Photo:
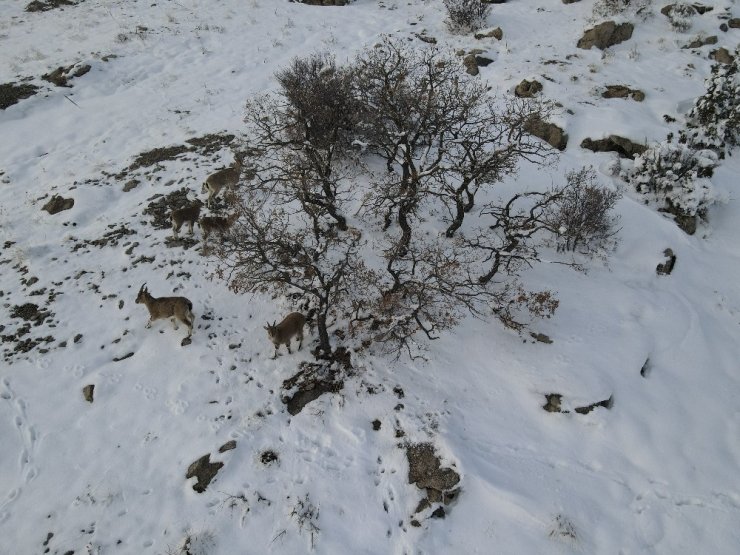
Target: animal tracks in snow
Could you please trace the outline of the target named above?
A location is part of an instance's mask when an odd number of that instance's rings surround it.
[[[21,496],[23,487],[31,483],[38,475],[38,469],[34,463],[35,454],[39,437],[35,427],[29,421],[27,417],[27,402],[22,398],[17,396],[13,390],[9,379],[3,378],[0,382],[0,398],[9,404],[13,413],[12,422],[21,442],[21,449],[17,456],[17,464],[21,483],[7,492],[0,504],[0,523],[5,520],[11,515],[7,508]]]

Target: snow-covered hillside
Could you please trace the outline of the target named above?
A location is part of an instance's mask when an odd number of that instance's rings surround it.
[[[665,4],[644,0],[614,16],[594,15],[596,1],[514,0],[494,5],[485,31],[500,27],[502,39],[449,33],[442,0],[356,0],[342,7],[309,6],[282,0],[86,0],[44,11],[25,12],[26,2],[3,2],[0,14],[0,82],[39,87],[0,113],[0,555],[55,554],[418,553],[736,554],[740,545],[740,409],[740,207],[736,190],[740,168],[737,150],[720,161],[710,181],[719,200],[690,236],[615,175],[616,152],[595,153],[578,145],[615,134],[645,144],[679,132],[714,63],[709,54],[722,47],[732,54],[740,42],[739,7],[734,0],[707,0],[687,30],[677,30],[660,10]],[[581,273],[561,264],[540,264],[522,276],[528,287],[556,292],[559,309],[523,333],[471,317],[429,344],[423,361],[358,352],[341,390],[318,397],[293,416],[284,402],[286,381],[312,356],[308,348],[272,359],[273,347],[262,327],[294,309],[288,299],[233,294],[214,274],[216,262],[202,253],[199,237],[171,240],[169,204],[199,197],[205,176],[233,162],[229,146],[242,134],[245,101],[276,86],[273,74],[297,56],[325,50],[345,64],[388,33],[416,47],[471,52],[492,60],[477,76],[504,100],[524,78],[542,83],[542,97],[559,103],[552,121],[566,131],[569,140],[556,165],[525,165],[503,185],[506,189],[546,190],[574,169],[593,165],[603,185],[620,190],[618,247],[607,256],[584,259]],[[183,295],[192,300],[196,323],[191,345],[179,345],[186,332],[160,319],[146,330],[147,310],[133,301],[144,282],[155,296]],[[606,50],[576,48],[585,30],[608,19],[635,24],[631,38]],[[409,481],[411,473],[442,481],[450,498],[417,510],[427,493]],[[204,491],[185,473],[204,455],[222,465]],[[645,99],[601,97],[607,85],[622,85],[643,92]],[[75,203],[54,214],[41,209],[57,194]],[[670,276],[655,273],[669,247],[677,258]],[[41,79],[59,67],[69,68],[67,87]],[[529,330],[549,337],[551,343],[533,340]],[[701,46],[682,48],[697,38]]]

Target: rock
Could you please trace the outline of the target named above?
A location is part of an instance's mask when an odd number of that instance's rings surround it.
[[[490,31],[484,33],[480,32],[479,33],[475,33],[474,37],[479,40],[482,40],[488,38],[495,38],[498,40],[502,40],[503,36],[502,28],[498,27]]]
[[[727,26],[730,28],[736,29],[740,28],[740,18],[733,18],[727,21]]]
[[[545,394],[546,400],[546,404],[541,407],[548,412],[561,412],[561,408],[562,394]]]
[[[636,89],[630,89],[629,87],[622,85],[608,85],[602,95],[603,98],[625,98],[630,97],[634,100],[640,102],[644,100],[645,96],[644,92]]]
[[[278,455],[274,451],[270,450],[265,450],[267,451],[262,452],[260,458],[263,465],[268,465],[279,460]]]
[[[222,462],[210,462],[210,454],[206,454],[191,464],[188,469],[186,475],[186,479],[196,477],[197,481],[193,486],[194,490],[199,493],[203,493],[218,472],[224,465]]]
[[[522,98],[530,98],[534,96],[538,93],[543,90],[543,86],[539,81],[535,80],[529,81],[525,79],[520,82],[515,88],[514,92],[515,96]]]
[[[441,519],[445,518],[446,513],[445,512],[444,508],[440,505],[436,510],[431,513],[431,518],[441,518]]]
[[[485,67],[493,63],[493,60],[489,58],[482,56],[475,56],[476,64],[477,62],[478,67]]]
[[[536,340],[536,341],[547,344],[551,344],[554,342],[553,341],[550,337],[545,334],[540,333],[530,332],[530,336]]]
[[[720,63],[728,65],[732,64],[734,60],[734,56],[732,56],[726,48],[723,47],[713,51],[710,55],[710,58]]]
[[[77,333],[79,334],[76,334],[73,340],[73,341],[75,344],[79,343],[82,339],[83,338],[83,334]]]
[[[381,421],[378,419],[376,419],[372,421],[372,427],[374,431],[377,431],[381,429]]]
[[[696,232],[698,223],[698,219],[696,216],[684,214],[678,211],[673,212],[674,219],[679,228],[688,234],[692,235]]]
[[[583,414],[587,414],[597,407],[603,407],[609,409],[611,409],[613,405],[613,396],[611,396],[607,399],[587,406],[582,407],[578,407],[574,409],[576,413]]]
[[[431,44],[437,44],[437,40],[435,37],[431,37],[425,34],[421,33],[416,33],[415,36],[420,40],[426,43]]]
[[[91,65],[87,64],[78,67],[76,71],[71,75],[74,77],[80,77],[88,73],[91,69]]]
[[[82,390],[83,396],[86,401],[90,403],[93,403],[94,391],[95,386],[94,384],[91,384],[84,386]]]
[[[42,12],[46,11],[63,6],[73,6],[77,3],[70,0],[34,0],[26,6],[25,11],[30,12]]]
[[[656,268],[656,273],[659,275],[670,275],[675,265],[677,258],[671,249],[669,248],[664,250],[664,256],[668,259],[663,263],[659,263]]]
[[[721,31],[726,32],[729,30],[728,26],[726,23],[722,23],[719,28],[720,28]]]
[[[634,26],[630,23],[623,23],[618,25],[613,21],[607,21],[596,26],[586,31],[581,39],[577,42],[577,47],[583,49],[590,49],[594,46],[602,50],[625,41],[632,37]]]
[[[565,150],[568,140],[568,136],[563,129],[554,124],[546,122],[538,117],[536,117],[529,120],[525,125],[524,130],[529,133],[543,140],[555,148],[561,151]]]
[[[460,476],[454,469],[442,467],[440,459],[435,453],[433,445],[429,443],[420,443],[407,446],[406,453],[409,466],[409,473],[408,477],[409,483],[427,491],[427,498],[421,502],[419,506],[422,510],[428,506],[430,502],[436,502],[440,501],[448,503],[456,496],[457,491],[456,487],[460,481]]]
[[[124,184],[123,188],[123,192],[128,192],[132,190],[138,186],[140,182],[136,179],[131,179]]]
[[[350,0],[296,0],[300,3],[317,6],[344,6],[348,4]]]
[[[115,357],[112,359],[115,363],[116,362],[122,361],[131,357],[134,355],[134,352],[130,352],[120,357]]]
[[[648,357],[645,362],[641,368],[640,373],[643,378],[647,378],[651,370],[651,365],[650,360]]]
[[[700,15],[704,15],[704,14],[712,11],[713,10],[713,6],[707,6],[700,4],[693,4],[692,6],[696,12]]]
[[[21,100],[35,95],[39,89],[37,86],[25,83],[21,84],[17,84],[13,81],[8,83],[0,84],[0,109],[5,109],[15,104]]]
[[[50,214],[53,215],[65,210],[71,209],[74,205],[74,198],[64,198],[59,195],[55,195],[41,208]]]
[[[578,2],[581,0],[563,0],[561,1],[565,4],[569,4]]]
[[[580,146],[583,148],[591,150],[595,152],[617,152],[621,158],[633,158],[635,155],[643,153],[648,147],[642,144],[636,143],[626,138],[615,135],[611,135],[606,138],[595,140],[588,138],[584,139]]]
[[[476,56],[472,54],[467,54],[463,59],[463,63],[465,67],[467,73],[473,76],[477,76],[479,73],[478,62],[477,64]]]
[[[688,44],[683,47],[685,49],[692,49],[699,48],[706,45],[712,45],[718,42],[718,36],[710,36],[705,38],[699,37],[696,38]]]
[[[219,453],[223,453],[235,449],[237,444],[235,440],[230,440],[224,444],[218,449]]]

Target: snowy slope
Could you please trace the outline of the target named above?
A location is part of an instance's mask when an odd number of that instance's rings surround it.
[[[585,274],[560,265],[540,265],[525,276],[528,286],[556,290],[561,305],[553,318],[533,325],[554,340],[548,345],[514,333],[497,322],[470,319],[429,346],[426,362],[358,356],[358,373],[339,394],[323,396],[292,417],[280,400],[281,386],[309,351],[274,359],[262,326],[290,308],[284,299],[236,296],[212,276],[213,264],[193,247],[168,246],[169,231],[152,226],[152,216],[143,213],[155,196],[187,188],[194,199],[208,173],[232,161],[224,142],[191,148],[186,139],[240,133],[245,99],[275,86],[272,74],[295,56],[326,49],[345,62],[387,32],[416,41],[422,29],[445,49],[484,49],[495,62],[480,71],[496,95],[505,96],[525,77],[544,82],[544,96],[563,104],[555,121],[569,132],[569,144],[556,167],[524,167],[507,187],[548,188],[570,169],[593,164],[603,184],[620,186],[607,170],[614,157],[578,148],[582,138],[619,134],[638,140],[660,140],[678,127],[710,71],[709,46],[693,50],[679,48],[698,34],[715,35],[731,51],[740,40],[740,30],[719,31],[719,13],[740,14],[733,0],[705,2],[715,10],[696,18],[689,33],[676,33],[660,13],[637,23],[632,39],[603,53],[576,49],[575,42],[592,23],[593,0],[567,5],[551,0],[515,0],[495,6],[489,22],[504,29],[503,41],[454,36],[446,31],[441,1],[359,0],[346,7],[312,7],[276,0],[89,1],[39,14],[23,12],[23,2],[4,2],[0,18],[0,84],[28,77],[44,91],[0,112],[0,336],[15,333],[25,322],[11,316],[14,307],[32,302],[54,313],[23,337],[54,339],[0,360],[0,554],[175,553],[189,535],[192,553],[577,553],[737,553],[740,494],[736,478],[740,457],[740,283],[738,156],[727,157],[711,179],[729,201],[711,210],[710,224],[691,237],[628,191],[619,203],[620,243],[607,262],[592,260]],[[442,520],[414,514],[422,492],[409,482],[404,442],[429,441],[461,477],[461,492]],[[180,347],[182,332],[161,321],[145,330],[146,310],[133,301],[144,281],[156,295],[181,294],[193,300],[198,321],[191,346]],[[184,475],[191,463],[207,453],[225,465],[204,493],[196,493]],[[91,70],[62,89],[39,79],[52,69],[76,63],[91,64]],[[184,144],[189,150],[163,163],[130,169],[139,153]],[[625,84],[645,91],[645,102],[600,98],[606,84]],[[75,198],[74,208],[52,216],[40,209],[53,193]],[[669,246],[679,259],[671,276],[657,276],[654,269]],[[545,394],[561,393],[563,413],[544,412]],[[572,409],[610,398],[613,406],[581,415]],[[299,520],[299,501],[319,509],[315,519]],[[89,243],[123,227],[125,231],[102,246]],[[80,390],[94,383],[94,403],[86,403]],[[279,456],[271,465],[261,461],[266,450]],[[236,450],[217,452],[228,440],[236,440]]]

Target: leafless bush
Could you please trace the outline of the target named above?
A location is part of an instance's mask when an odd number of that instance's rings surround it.
[[[454,33],[458,33],[462,34],[478,30],[485,26],[487,18],[491,10],[490,4],[484,3],[480,0],[444,0],[444,5],[447,11],[448,18],[447,23],[449,30]]]
[[[276,78],[281,87],[280,94],[288,103],[282,107],[287,138],[306,143],[315,149],[326,150],[330,149],[343,151],[349,148],[352,138],[352,132],[362,112],[361,106],[354,97],[352,90],[352,74],[349,69],[336,66],[335,58],[325,53],[316,53],[303,58],[296,58],[291,61],[288,67],[277,72]]]
[[[592,11],[594,19],[602,19],[616,16],[621,14],[636,15],[644,19],[649,16],[652,0],[595,0]]]
[[[303,499],[299,498],[296,504],[293,508],[290,514],[295,520],[301,533],[305,531],[310,535],[310,544],[312,551],[315,547],[316,538],[320,530],[316,523],[319,517],[319,508],[312,504],[307,493]]]
[[[696,11],[689,3],[679,2],[672,6],[668,12],[669,21],[673,29],[680,32],[686,32],[692,27],[692,19],[696,13]]]
[[[595,171],[591,168],[584,168],[570,172],[566,175],[566,185],[556,190],[556,196],[547,216],[548,224],[558,237],[558,248],[567,251],[578,251],[585,255],[605,248],[613,240],[617,232],[616,224],[619,218],[613,214],[613,208],[621,196],[618,192],[601,187],[597,184]]]

